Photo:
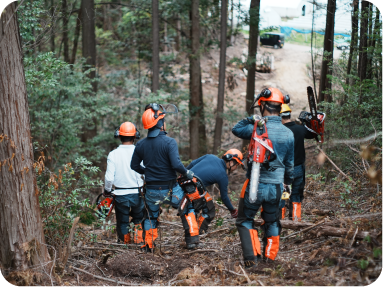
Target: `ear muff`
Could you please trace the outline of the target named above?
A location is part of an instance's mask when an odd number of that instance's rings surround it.
[[[135,124],[133,123],[134,126],[136,130],[135,139],[138,139],[136,140],[140,139],[140,133],[137,128]]]
[[[285,104],[289,104],[290,102],[290,97],[287,93],[287,95],[284,95],[284,99],[283,99]]]
[[[115,130],[114,134],[114,138],[119,138],[119,134],[120,136],[119,132],[121,125]]]

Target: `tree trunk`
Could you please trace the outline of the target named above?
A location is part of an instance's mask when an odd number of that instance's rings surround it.
[[[62,0],[62,11],[63,29],[63,36],[64,54],[64,61],[68,63],[70,62],[69,54],[69,50],[68,31],[68,24],[67,5],[67,0]]]
[[[51,30],[50,34],[51,33],[50,39],[51,49],[52,52],[55,52],[55,40],[54,23],[53,19],[54,17],[54,0],[51,0],[50,3],[50,13],[52,25]]]
[[[318,100],[316,86],[315,70],[313,46],[314,31],[314,27],[315,11],[315,4],[313,1],[312,19],[312,23],[311,40],[311,55],[312,69],[313,83],[315,96],[316,100]]]
[[[159,67],[160,63],[159,58],[159,7],[158,0],[152,0],[152,37],[153,41],[152,62],[152,92],[156,94],[159,87]]]
[[[333,59],[334,37],[335,14],[336,6],[336,0],[328,0],[327,9],[326,24],[324,40],[324,47],[322,63],[321,68],[321,73],[319,91],[318,99],[318,103],[324,101],[328,102],[332,102],[332,98],[331,94],[323,94],[327,90],[331,90],[331,81],[328,77],[328,75],[332,75],[332,70],[328,65],[332,65]]]
[[[259,25],[259,18],[260,0],[251,0],[249,15],[250,14],[249,44],[248,49],[247,70],[248,70],[246,90],[246,110],[249,114],[253,114],[253,111],[250,111],[250,108],[254,100],[255,90],[255,85],[256,63],[256,56],[258,43]],[[249,140],[243,140],[243,148],[246,148],[249,143]]]
[[[82,0],[81,6],[82,26],[82,55],[86,60],[86,64],[94,68],[96,67],[96,49],[95,26],[95,15],[94,0]],[[92,71],[88,76],[92,79],[96,79],[96,71]],[[92,85],[95,93],[97,90],[97,83],[93,81]]]
[[[0,166],[0,260],[2,267],[11,271],[20,271],[32,266],[44,263],[50,260],[45,241],[38,199],[38,191],[33,170],[33,151],[31,138],[29,113],[21,46],[16,14],[17,1],[7,6],[1,15],[0,25],[0,72]]]
[[[234,0],[231,0],[231,24],[230,41],[230,45],[233,45],[234,43]]]
[[[200,107],[200,90],[201,80],[200,59],[199,50],[200,46],[199,37],[200,33],[199,16],[199,0],[191,0],[191,9],[190,13],[191,23],[191,54],[189,55],[190,67],[190,100],[189,104],[190,116],[189,128],[190,134],[190,158],[194,160],[199,157],[199,143],[200,139],[199,130],[199,125],[201,112]]]
[[[164,51],[165,53],[168,52],[168,47],[167,32],[167,22],[164,22]]]
[[[81,22],[81,6],[76,20],[76,26],[74,38],[73,42],[72,57],[70,63],[70,64],[74,64],[75,62],[77,50],[79,37],[80,36]]]
[[[361,82],[366,79],[367,73],[367,55],[368,39],[367,35],[368,29],[368,19],[369,9],[370,3],[367,1],[362,1],[361,13],[362,17],[361,16],[359,43],[359,54],[358,71],[358,75]],[[362,90],[359,99],[359,100],[360,105],[363,101],[363,92]]]
[[[346,85],[347,87],[350,83],[350,75],[352,70],[353,62],[354,51],[357,46],[358,40],[358,22],[359,10],[359,0],[354,0],[353,4],[353,10],[351,18],[352,26],[352,30],[350,48],[347,69]],[[347,93],[341,101],[341,105],[343,105],[347,100]]]
[[[181,25],[180,16],[178,13],[176,20],[176,35],[175,39],[176,45],[176,51],[180,51],[181,45]]]
[[[201,156],[207,154],[207,144],[206,127],[204,109],[203,94],[202,79],[201,75],[202,75],[201,71],[201,67],[200,66],[200,71],[199,100],[200,117],[199,126],[199,156]]]
[[[226,5],[227,1],[225,0],[221,0],[221,20],[220,53],[219,76],[219,81],[217,103],[217,111],[215,127],[214,139],[213,150],[213,154],[219,153],[219,151],[221,144],[222,131],[223,121],[224,99],[225,93],[225,80],[226,58],[226,46],[227,24],[227,16],[226,18],[227,9]]]
[[[373,72],[374,76],[377,80],[376,84],[380,89],[382,84],[381,75],[381,69],[380,67],[382,62],[381,53],[380,53],[376,51],[381,51],[382,40],[380,32],[381,31],[380,12],[378,8],[376,8],[376,14],[374,28],[374,40],[372,46],[373,48],[374,46],[373,52],[373,56],[374,58],[373,63],[374,67]]]
[[[367,74],[367,78],[372,80],[374,71],[373,70],[373,60],[374,56],[376,39],[379,35],[379,21],[380,13],[376,6],[376,9],[375,22],[373,27],[373,4],[370,4],[370,17],[369,22],[370,20],[369,31],[369,40],[370,38],[369,45],[370,49],[368,55]]]

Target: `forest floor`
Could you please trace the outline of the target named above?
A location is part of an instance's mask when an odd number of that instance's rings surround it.
[[[381,194],[377,194],[376,187],[370,186],[366,183],[362,188],[354,189],[351,196],[358,198],[358,204],[353,206],[345,205],[342,188],[335,184],[327,184],[320,178],[309,176],[306,185],[305,198],[302,208],[303,215],[302,222],[318,223],[325,219],[324,228],[331,226],[347,232],[342,237],[325,235],[319,226],[310,230],[295,234],[296,230],[284,228],[281,234],[280,250],[275,262],[262,262],[255,268],[243,271],[242,251],[234,219],[230,219],[230,213],[216,202],[216,218],[211,224],[208,233],[200,236],[201,245],[198,250],[190,251],[186,249],[181,222],[174,209],[165,207],[160,219],[159,236],[154,254],[140,252],[140,244],[127,246],[116,243],[116,233],[80,224],[80,230],[88,235],[84,241],[76,241],[73,250],[72,258],[68,261],[69,265],[89,273],[89,274],[68,267],[61,278],[61,285],[83,285],[87,286],[116,285],[116,283],[98,279],[92,275],[123,282],[127,285],[172,285],[181,286],[204,285],[254,285],[315,286],[334,285],[359,286],[371,284],[380,276],[382,265],[381,248],[382,238]],[[231,197],[237,199],[245,176],[239,171],[230,176]],[[369,232],[369,236],[364,239],[354,235],[361,231]],[[281,225],[292,221],[284,218]],[[103,261],[106,257],[110,257],[104,265]]]

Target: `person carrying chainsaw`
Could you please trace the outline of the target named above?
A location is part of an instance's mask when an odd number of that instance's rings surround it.
[[[222,201],[229,210],[231,214],[232,218],[237,218],[238,210],[233,207],[228,194],[228,185],[229,181],[228,174],[237,169],[239,165],[243,165],[242,161],[243,157],[242,153],[236,149],[230,149],[223,155],[221,160],[216,155],[209,154],[205,155],[191,162],[187,167],[187,169],[193,171],[195,175],[199,177],[202,181],[204,186],[207,187],[214,184],[218,184]],[[209,224],[215,218],[215,207],[211,196],[207,193],[205,197],[206,202],[202,209],[202,213],[198,219],[199,234],[207,232]]]
[[[178,146],[175,140],[167,135],[164,119],[167,112],[163,106],[155,103],[146,106],[142,118],[144,129],[148,129],[148,137],[137,143],[136,148],[131,163],[131,168],[140,174],[144,174],[146,185],[145,201],[148,212],[144,221],[144,245],[141,247],[150,252],[155,246],[154,242],[158,236],[157,226],[161,203],[171,204],[176,209],[184,195],[183,191],[176,181],[177,176],[177,172],[183,175],[189,179],[193,179],[193,172],[186,169],[181,162],[179,157]],[[188,248],[195,248],[199,240],[198,226],[193,208],[186,208],[184,214],[180,214],[185,231],[185,237]],[[144,167],[139,164],[143,162]]]
[[[261,216],[264,221],[262,228],[264,232],[263,243],[263,256],[265,260],[275,260],[279,247],[279,237],[281,230],[281,225],[279,219],[279,204],[283,188],[283,184],[289,185],[293,182],[294,162],[294,140],[293,133],[286,127],[282,125],[279,115],[281,109],[281,105],[289,101],[289,97],[284,95],[276,88],[263,89],[255,99],[252,108],[258,103],[264,121],[258,119],[254,116],[249,117],[242,120],[235,125],[232,130],[233,134],[240,138],[260,143],[254,151],[249,149],[249,153],[253,154],[254,158],[258,157],[265,157],[267,160],[263,162],[258,162],[249,156],[247,178],[242,190],[240,197],[236,225],[240,236],[244,259],[245,267],[250,268],[256,265],[261,255],[261,247],[258,235],[258,231],[253,224],[253,220],[261,205],[263,209]],[[259,174],[259,180],[252,180],[251,176]],[[266,142],[267,149],[262,147]],[[256,133],[253,137],[254,126]],[[253,183],[256,189],[253,189]]]
[[[139,191],[143,186],[143,181],[138,173],[132,170],[130,166],[133,153],[135,149],[134,140],[139,139],[140,134],[133,123],[129,122],[124,122],[115,132],[115,138],[121,139],[121,145],[116,149],[110,152],[107,159],[107,169],[105,175],[104,197],[114,197],[117,226],[116,227],[118,238],[118,242],[131,243],[143,243],[142,232],[142,228],[141,223],[144,216],[144,202],[140,195]],[[129,217],[130,215],[134,224],[133,240],[130,238]],[[114,183],[115,189],[111,190]]]
[[[304,197],[303,193],[305,184],[305,156],[304,139],[314,139],[317,135],[309,130],[306,126],[296,124],[295,122],[291,120],[291,109],[287,104],[283,104],[281,110],[280,115],[282,119],[282,124],[293,132],[294,136],[294,179],[292,183],[291,193],[289,201],[289,218],[296,220],[301,221],[301,204]],[[283,220],[285,211],[285,202],[283,199],[280,206]]]

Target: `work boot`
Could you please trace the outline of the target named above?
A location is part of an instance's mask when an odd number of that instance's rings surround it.
[[[199,246],[197,244],[193,243],[189,244],[187,244],[187,249],[188,249],[192,250],[197,248]]]
[[[154,254],[154,248],[151,248],[147,245],[143,246],[145,247],[141,247],[141,250],[146,253],[152,253],[153,252]]]
[[[249,269],[253,267],[256,267],[257,266],[259,262],[260,256],[255,256],[254,262],[253,260],[248,260],[244,261],[245,269]]]

